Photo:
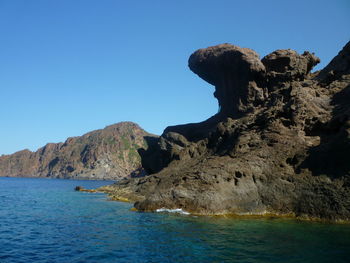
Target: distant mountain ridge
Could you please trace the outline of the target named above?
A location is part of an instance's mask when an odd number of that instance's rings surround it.
[[[4,155],[0,157],[0,176],[15,177],[43,177],[75,179],[110,179],[114,180],[123,178],[142,173],[141,160],[137,150],[141,148],[147,149],[147,137],[151,138],[156,136],[148,133],[141,128],[137,124],[130,122],[121,122],[116,124],[108,126],[103,129],[93,131],[77,137],[70,137],[63,143],[49,143],[35,152],[24,150],[8,155]]]

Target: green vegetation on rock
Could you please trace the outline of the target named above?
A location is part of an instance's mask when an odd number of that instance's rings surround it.
[[[138,147],[144,140],[144,136],[153,136],[144,131],[136,124],[129,122],[124,122],[109,126],[103,129],[90,132],[82,136],[68,138],[64,143],[48,144],[35,152],[27,151],[29,150],[19,152],[12,155],[5,155],[0,157],[0,176],[9,176],[13,177],[18,176],[49,177],[64,178],[82,178],[105,179],[116,179],[126,177],[134,171],[139,168],[141,164],[140,157],[137,151]]]

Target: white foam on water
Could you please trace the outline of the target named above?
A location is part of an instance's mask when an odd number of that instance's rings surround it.
[[[190,213],[185,211],[180,208],[173,209],[161,208],[159,209],[157,209],[156,212],[164,212],[173,213],[177,213],[185,215],[190,215]]]

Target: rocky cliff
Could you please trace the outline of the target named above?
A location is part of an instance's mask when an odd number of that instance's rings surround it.
[[[115,199],[134,201],[137,209],[143,211],[151,211],[161,208],[181,208],[192,213],[203,214],[266,214],[289,215],[305,218],[318,218],[330,220],[350,220],[350,41],[337,56],[322,71],[310,73],[313,67],[320,61],[318,57],[307,51],[301,54],[289,49],[276,51],[260,59],[258,54],[251,49],[225,44],[198,50],[189,57],[189,66],[192,71],[215,87],[214,95],[218,100],[220,112],[202,123],[180,125],[166,128],[156,144],[141,152],[143,166],[150,175],[143,178],[124,180],[102,189]]]
[[[141,167],[141,161],[138,152],[138,148],[148,148],[148,142],[157,137],[146,132],[137,125],[131,122],[123,122],[109,126],[103,129],[90,132],[82,136],[69,138],[63,143],[50,143],[39,149],[35,152],[25,150],[9,155],[0,156],[0,176],[18,177],[16,176],[35,177],[69,178],[74,179],[118,179],[126,177],[141,175],[145,172]]]

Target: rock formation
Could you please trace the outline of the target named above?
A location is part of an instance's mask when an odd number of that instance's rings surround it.
[[[142,165],[150,175],[143,178],[127,179],[102,189],[116,199],[134,201],[137,209],[143,211],[153,211],[160,208],[181,208],[192,213],[203,214],[266,214],[291,215],[303,218],[315,218],[331,220],[350,220],[350,41],[337,56],[321,72],[309,73],[320,60],[313,54],[305,52],[301,55],[292,50],[278,50],[260,59],[257,53],[250,49],[224,44],[196,51],[189,59],[189,66],[191,70],[206,81],[215,86],[214,96],[219,100],[220,112],[202,123],[181,125],[168,127],[153,146],[141,151]]]
[[[242,48],[227,44],[224,44],[199,50],[190,56],[189,61],[189,66],[191,70],[203,79],[215,86],[215,91],[214,96],[218,99],[220,108],[220,116],[237,118],[254,109],[252,106],[260,104],[265,100],[267,94],[261,82],[265,74],[265,68],[256,52],[247,48]]]
[[[129,122],[124,122],[109,126],[103,129],[90,132],[82,136],[69,138],[63,143],[50,143],[34,152],[25,150],[9,155],[0,156],[0,176],[17,177],[21,176],[28,177],[44,177],[59,178],[82,179],[113,179],[113,180],[145,173],[141,167],[141,161],[138,152],[138,148],[147,148],[147,143],[156,137],[144,131],[136,124]]]

